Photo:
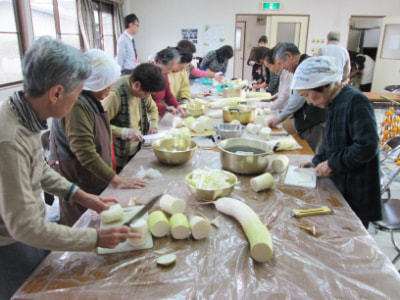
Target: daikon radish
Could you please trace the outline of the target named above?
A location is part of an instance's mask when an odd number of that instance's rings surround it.
[[[269,172],[265,173],[256,177],[251,178],[250,183],[250,185],[253,191],[257,192],[265,190],[273,187],[274,183],[274,181],[273,177]]]
[[[283,138],[275,141],[277,142],[281,143],[280,144],[277,150],[277,151],[286,149],[290,149],[294,147],[295,144],[293,139],[289,137],[287,138]]]
[[[147,226],[146,221],[142,219],[139,219],[130,225],[131,232],[140,234],[142,236],[139,238],[128,238],[128,243],[133,246],[140,246],[146,243],[147,237]]]
[[[157,260],[157,264],[165,266],[169,266],[170,265],[176,261],[176,255],[174,254],[167,254],[160,256]]]
[[[197,120],[193,122],[190,125],[191,130],[192,130],[197,133],[203,133],[205,130],[205,124],[204,124],[201,122]]]
[[[118,221],[123,220],[124,216],[123,209],[120,204],[114,204],[107,210],[102,211],[100,215],[101,215],[101,219],[104,224],[110,223]]]
[[[264,128],[261,128],[259,135],[261,139],[266,140],[268,140],[271,133],[271,128],[267,127],[262,127]]]
[[[153,211],[148,217],[147,222],[149,229],[153,236],[157,237],[161,237],[165,236],[169,233],[170,229],[169,222],[167,218],[163,212],[161,211]]]
[[[191,233],[194,239],[199,240],[197,239],[202,239],[208,236],[210,232],[211,228],[211,226],[209,220],[199,216],[195,216],[191,218],[189,223],[190,227]]]
[[[288,167],[289,163],[289,158],[285,155],[280,155],[278,156],[272,160],[271,164],[271,168],[276,172],[281,172],[285,170]]]
[[[259,131],[259,127],[255,125],[252,123],[248,123],[246,126],[246,131],[251,134],[256,135],[257,135]]]
[[[215,219],[211,220],[210,224],[216,227],[217,228],[221,227],[220,226],[220,218],[218,215]]]
[[[267,107],[269,108],[264,108],[264,115],[270,115],[271,113],[271,108]]]
[[[182,213],[179,213],[172,215],[169,221],[170,221],[170,227],[173,238],[178,239],[183,239],[188,238],[190,234],[189,225],[187,217],[183,214]]]
[[[175,214],[184,212],[186,207],[186,204],[184,200],[177,198],[168,194],[166,194],[161,197],[160,202],[160,208],[164,211],[172,215]]]
[[[230,124],[241,124],[239,120],[234,119],[234,120],[231,121]]]
[[[271,258],[273,253],[272,240],[269,232],[267,228],[260,220],[256,213],[246,204],[238,200],[227,197],[223,197],[213,202],[219,212],[229,215],[235,218],[241,225],[250,244],[250,254],[253,259],[259,262],[267,262]]]
[[[184,121],[184,125],[189,128],[190,128],[190,124],[196,120],[193,116],[188,116],[190,117],[186,117]]]
[[[211,111],[206,113],[207,116],[211,118],[221,118],[223,117],[223,113],[221,109],[219,109],[217,110]]]
[[[205,116],[200,116],[198,119],[198,121],[204,124],[205,128],[205,130],[210,130],[214,129],[215,124],[216,124],[215,120],[210,118],[211,117]]]
[[[189,128],[183,127],[184,128],[180,128],[179,132],[178,137],[186,138],[190,138],[191,137]]]
[[[258,115],[254,118],[254,122],[252,123],[257,124],[262,124],[260,125],[264,126],[265,122],[264,116],[260,115]]]
[[[179,128],[185,126],[183,119],[179,117],[175,117],[173,120],[172,124],[174,128]]]

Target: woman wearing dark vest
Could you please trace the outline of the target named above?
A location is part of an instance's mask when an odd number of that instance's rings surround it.
[[[113,172],[111,158],[111,137],[108,113],[104,111],[101,102],[109,93],[113,83],[120,75],[119,67],[114,60],[103,51],[96,49],[92,49],[85,53],[92,66],[92,72],[89,78],[85,81],[83,89],[70,113],[61,119],[53,119],[50,137],[50,156],[48,160],[51,166],[61,174],[87,192],[99,195],[110,183],[118,188],[140,188],[147,185],[146,181],[136,178],[122,177]],[[60,224],[72,226],[86,209],[78,204],[71,202],[60,201]]]

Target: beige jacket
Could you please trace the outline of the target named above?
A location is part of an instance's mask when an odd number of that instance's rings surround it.
[[[179,101],[183,99],[190,99],[190,83],[188,75],[186,70],[181,70],[183,71],[168,74],[168,78],[170,83],[170,87],[173,95]]]
[[[51,250],[68,251],[90,251],[96,247],[97,239],[97,230],[93,228],[72,228],[45,220],[46,209],[41,196],[42,189],[65,199],[72,184],[49,167],[45,161],[40,142],[40,133],[34,133],[20,122],[15,111],[11,107],[8,101],[4,101],[0,108],[0,161],[0,246],[7,245],[19,241],[34,247]]]

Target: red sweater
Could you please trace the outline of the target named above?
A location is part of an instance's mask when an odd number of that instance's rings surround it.
[[[156,93],[152,94],[152,97],[156,104],[158,109],[159,115],[161,117],[165,115],[166,109],[167,106],[171,106],[178,107],[179,105],[178,101],[176,99],[172,93],[170,88],[170,84],[168,78],[168,76],[165,76],[166,82],[166,88],[163,90]]]

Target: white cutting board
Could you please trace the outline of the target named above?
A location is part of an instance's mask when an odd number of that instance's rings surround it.
[[[122,252],[130,251],[135,250],[148,249],[153,247],[153,243],[152,236],[149,230],[147,232],[147,237],[146,241],[143,245],[139,246],[131,246],[128,241],[119,244],[113,249],[104,248],[98,247],[98,254],[104,254]],[[130,207],[124,207],[124,219],[120,221],[115,222],[106,224],[101,223],[100,228],[106,228],[115,226],[119,226],[126,222],[138,212],[144,206],[134,206]],[[147,212],[141,217],[147,223],[148,212]]]
[[[317,176],[307,173],[303,172],[299,172],[293,171],[298,168],[298,166],[294,166],[292,165],[288,167],[288,169],[284,183],[288,185],[301,186],[301,187],[314,188],[316,187]]]

